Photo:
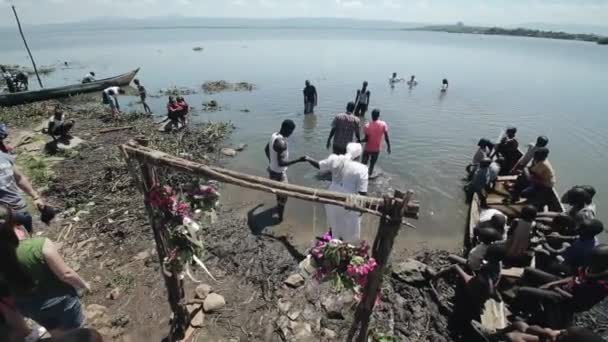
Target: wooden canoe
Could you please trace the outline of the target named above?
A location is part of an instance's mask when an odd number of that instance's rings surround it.
[[[70,85],[62,87],[53,88],[14,93],[0,94],[0,106],[11,106],[34,102],[67,97],[76,95],[100,91],[111,86],[124,86],[129,85],[139,70],[138,68],[130,72],[114,77],[103,79],[88,83]]]

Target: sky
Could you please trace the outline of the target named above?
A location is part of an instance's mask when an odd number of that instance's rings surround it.
[[[608,25],[608,0],[0,0],[0,26],[10,24],[13,20],[9,5],[15,4],[23,21],[30,23],[55,23],[79,21],[109,16],[132,17],[138,18],[174,14],[193,17],[237,17],[260,18],[307,17],[346,17],[350,18],[445,24],[461,21],[466,24],[487,25],[515,25],[525,23]]]

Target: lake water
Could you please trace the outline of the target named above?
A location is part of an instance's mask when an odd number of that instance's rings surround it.
[[[94,70],[100,78],[115,75],[139,67],[143,68],[138,76],[151,93],[172,86],[199,87],[203,82],[211,80],[246,81],[258,85],[253,92],[190,95],[186,99],[199,109],[202,102],[214,99],[225,109],[221,112],[196,114],[197,120],[232,120],[237,128],[232,141],[248,143],[249,148],[227,164],[232,168],[264,176],[266,164],[263,149],[271,133],[277,130],[282,119],[293,119],[298,126],[290,142],[291,156],[308,155],[317,158],[326,158],[325,143],[333,116],[343,109],[363,80],[368,80],[371,93],[371,107],[381,108],[383,119],[390,125],[393,155],[382,154],[378,164],[387,175],[369,190],[388,187],[415,190],[421,203],[421,213],[416,230],[401,235],[400,240],[406,247],[424,243],[434,247],[454,247],[460,244],[467,208],[463,201],[461,178],[479,137],[496,138],[506,125],[517,125],[521,145],[534,141],[537,135],[544,134],[550,138],[551,161],[557,173],[558,189],[561,193],[574,184],[591,184],[598,189],[597,201],[600,219],[608,219],[604,205],[608,200],[608,119],[608,48],[591,43],[525,38],[379,30],[317,29],[165,29],[99,30],[95,31],[34,31],[27,35],[39,65],[70,62],[70,68],[57,71],[44,80],[47,87],[77,82],[88,70]],[[323,207],[291,202],[288,214],[298,226],[292,233],[308,238],[324,230]],[[28,59],[16,32],[2,32],[1,62],[28,65]],[[319,105],[314,116],[304,116],[301,94],[305,79],[311,80],[319,92]],[[326,187],[307,164],[290,167],[289,176],[292,183]],[[404,77],[415,74],[420,84],[412,90],[401,84],[392,89],[386,82],[393,71]],[[260,198],[255,192],[230,192],[227,201],[247,200],[253,203]],[[153,110],[162,114],[166,99],[150,99]],[[442,95],[439,91],[442,78],[450,79],[449,93]],[[203,46],[203,52],[193,52],[195,46]],[[368,227],[365,234],[370,235],[373,228]],[[135,99],[122,99],[127,104]]]

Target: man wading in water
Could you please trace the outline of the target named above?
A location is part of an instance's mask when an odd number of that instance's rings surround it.
[[[287,138],[292,134],[295,129],[295,123],[291,120],[283,120],[280,131],[272,134],[269,142],[264,149],[269,162],[268,171],[270,180],[288,183],[287,172],[288,166],[301,162],[307,161],[305,156],[291,161],[287,161],[289,156],[288,145]],[[287,201],[287,196],[277,195],[277,209],[278,219],[282,221],[286,203]]]
[[[317,104],[318,100],[316,88],[312,85],[311,85],[310,81],[306,80],[305,85],[305,87],[303,91],[304,99],[304,106],[305,104],[304,114],[314,113],[314,108]]]
[[[346,112],[344,113],[337,114],[332,122],[332,128],[328,137],[326,146],[328,150],[332,144],[332,138],[333,140],[333,153],[340,155],[346,154],[346,148],[349,143],[353,142],[353,136],[356,136],[356,142],[360,142],[360,119],[352,115],[355,108],[355,103],[349,102],[347,105]]]
[[[355,114],[358,117],[362,117],[366,114],[371,96],[371,92],[367,89],[368,83],[367,81],[364,81],[361,89],[357,90],[356,100],[355,101],[356,105]]]

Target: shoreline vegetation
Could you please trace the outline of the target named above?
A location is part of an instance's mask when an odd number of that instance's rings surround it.
[[[600,45],[608,45],[608,37],[595,34],[569,33],[561,31],[548,31],[532,29],[520,28],[510,29],[497,27],[467,26],[461,23],[454,25],[438,25],[418,27],[419,28],[403,29],[406,31],[422,31],[441,32],[467,34],[495,35],[540,38],[567,40],[576,40],[581,41],[594,42]]]

